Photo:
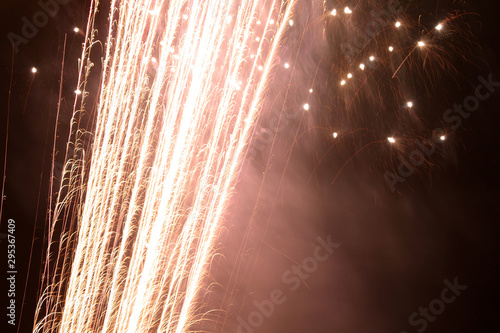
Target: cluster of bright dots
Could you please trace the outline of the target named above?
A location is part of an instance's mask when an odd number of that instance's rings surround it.
[[[406,107],[409,109],[413,108],[414,104],[412,101],[408,101],[406,104]],[[392,144],[396,143],[396,139],[393,137],[388,137],[387,140]],[[443,135],[439,137],[441,141],[445,141],[446,140],[446,136]]]
[[[394,144],[396,143],[396,139],[393,137],[388,137],[387,139],[389,143]],[[411,100],[406,103],[407,108],[409,109],[413,108],[414,104]],[[437,31],[441,31],[443,28],[443,24],[441,23],[435,27],[436,32]],[[418,41],[417,44],[421,48],[426,46],[425,42],[423,41]],[[395,27],[398,28],[402,27],[402,23],[398,20],[395,24]],[[446,140],[446,136],[442,135],[440,138],[441,142]],[[393,52],[394,50],[393,46],[390,46],[389,49],[390,52]]]
[[[340,86],[346,86],[349,79],[353,78],[353,73],[348,73],[345,79],[340,80]],[[345,7],[343,11],[344,14],[348,15],[352,14],[352,10],[348,7]],[[395,27],[399,29],[399,28],[403,27],[403,23],[400,21],[396,21],[394,24]],[[398,141],[392,136],[387,138],[389,143],[394,144]],[[444,27],[442,23],[439,23],[435,28],[436,31],[441,31]],[[418,41],[417,46],[421,48],[425,47],[426,45],[424,41]],[[414,105],[412,101],[408,101],[406,104],[407,108],[409,109],[413,108]],[[359,69],[362,71],[366,70],[366,66],[363,62],[359,64]],[[333,16],[337,16],[339,11],[336,9],[334,9],[329,13]],[[391,45],[387,48],[390,53],[394,52],[395,50],[394,46]],[[368,58],[370,62],[375,62],[376,58],[373,54]],[[333,132],[333,138],[338,138],[338,132]],[[443,135],[439,138],[443,141],[446,141],[446,136]],[[308,110],[310,105],[304,104],[304,109]]]
[[[352,10],[348,7],[346,6],[343,11],[346,15],[352,14]],[[333,9],[331,12],[332,17],[333,16],[337,16],[337,9]]]
[[[348,80],[353,78],[353,74],[348,72],[347,78],[340,81],[340,86],[345,86]],[[233,81],[233,85],[236,90],[240,90],[243,83],[240,81]],[[346,6],[342,11],[345,15],[349,15],[353,13],[351,9]],[[393,137],[387,137],[388,143],[395,144],[397,140]],[[306,103],[302,106],[305,111],[310,111],[310,103]],[[405,104],[409,110],[414,106],[413,102],[409,101]],[[359,70],[364,71],[366,67],[365,63],[359,63]],[[393,25],[397,28],[401,28],[403,25],[400,20]],[[436,31],[440,31],[445,27],[440,23],[435,28]],[[375,62],[376,58],[373,54],[367,59],[371,62]],[[337,16],[338,12],[336,8],[331,11],[331,16]],[[417,44],[420,48],[426,45],[424,41],[418,41]],[[290,68],[290,62],[285,62],[282,66],[286,69]],[[287,22],[290,27],[294,27],[294,21],[291,19]],[[332,133],[333,138],[338,138],[340,133],[334,132]],[[78,27],[74,27],[73,31],[76,33],[80,33],[81,31]],[[34,75],[38,71],[36,67],[32,67],[31,71]],[[83,92],[79,89],[76,89],[74,94],[79,95]],[[389,46],[388,48],[389,52],[393,52],[395,47]],[[258,71],[263,71],[263,66],[261,65],[257,66]],[[149,60],[153,63],[157,62],[156,58],[153,57]],[[155,10],[150,13],[154,15],[158,14],[159,10]],[[188,15],[185,14],[181,17],[185,20],[188,20]],[[441,141],[446,141],[446,136],[440,136]],[[272,25],[275,23],[274,19],[270,19],[269,24]],[[230,15],[225,22],[229,23],[232,19]],[[261,38],[257,36],[255,39],[256,42],[260,42]],[[255,54],[251,54],[249,58],[253,59],[255,58]],[[260,26],[262,22],[258,20],[256,24]],[[309,89],[309,93],[313,93],[313,88]],[[144,61],[148,62],[149,58]],[[164,41],[159,44],[164,44]],[[171,50],[172,54],[173,50]]]

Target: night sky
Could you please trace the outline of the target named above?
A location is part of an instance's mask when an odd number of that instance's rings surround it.
[[[281,184],[284,162],[276,158],[270,168],[252,240],[244,257],[232,259],[242,228],[238,222],[251,215],[255,184],[261,180],[265,150],[245,162],[243,172],[228,222],[225,253],[228,267],[239,262],[244,268],[245,276],[232,287],[236,296],[227,316],[230,324],[208,328],[215,332],[236,332],[240,318],[246,320],[256,308],[255,304],[269,299],[273,290],[282,290],[285,300],[252,332],[310,332],[369,333],[430,332],[495,332],[500,330],[499,302],[500,260],[499,253],[500,185],[500,130],[500,90],[499,86],[457,130],[446,134],[447,139],[425,163],[392,191],[384,178],[385,171],[396,172],[399,165],[398,152],[385,147],[363,150],[353,158],[362,140],[332,149],[331,133],[309,132],[307,142],[298,144]],[[86,25],[88,1],[70,0],[58,8],[43,26],[14,51],[8,33],[22,35],[23,17],[30,18],[42,9],[36,1],[2,1],[2,71],[1,156],[6,156],[6,176],[0,230],[0,262],[2,282],[7,278],[7,221],[12,218],[16,224],[16,326],[7,325],[7,285],[1,284],[1,332],[31,332],[37,299],[49,189],[64,40],[66,35],[66,53],[56,146],[55,169],[60,168],[73,103],[77,74],[77,62],[84,36],[72,30]],[[453,75],[440,74],[442,84],[421,90],[415,101],[426,99],[425,124],[439,126],[435,121],[456,103],[462,103],[480,84],[479,76],[500,83],[499,6],[496,2],[477,1],[463,4],[425,0],[409,2],[422,13],[432,13],[451,8],[458,8],[468,13],[462,22],[473,34],[469,41],[451,36],[451,43],[460,43],[467,50],[465,59],[458,54],[448,54],[458,71]],[[326,240],[329,235],[339,246],[305,278],[297,290],[291,290],[292,282],[285,282],[283,276],[298,262],[313,255],[319,238]],[[423,324],[411,325],[408,318],[440,297],[444,288],[455,280],[468,287],[423,329]],[[318,90],[314,102],[323,111],[307,120],[321,127],[333,128],[335,122],[325,114],[336,110],[328,106],[336,100],[328,64],[320,69],[326,85]],[[350,129],[374,124],[373,132],[383,131],[387,122],[374,119],[350,117]],[[226,268],[214,274],[224,286]],[[8,120],[8,152],[4,147]],[[336,49],[330,48],[326,55],[331,58]],[[20,324],[19,319],[24,294],[24,306]],[[38,68],[35,76],[31,71],[32,66]]]

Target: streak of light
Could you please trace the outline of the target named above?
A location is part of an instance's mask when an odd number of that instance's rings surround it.
[[[106,45],[96,120],[91,148],[73,138],[79,157],[67,155],[62,184],[67,188],[66,195],[58,194],[53,213],[49,215],[50,227],[40,302],[37,308],[35,332],[177,332],[191,332],[193,326],[203,318],[200,301],[204,295],[209,264],[214,254],[214,244],[230,199],[254,122],[260,111],[264,92],[272,72],[286,27],[292,25],[291,16],[296,0],[289,1],[278,22],[262,14],[262,8],[280,8],[278,1],[241,0],[236,7],[232,1],[209,0],[195,3],[186,13],[185,1],[112,1],[109,19],[109,41]],[[94,24],[99,2],[94,0],[91,7],[82,56],[77,94],[81,94],[81,108],[85,109],[87,77],[91,68],[90,51],[96,37]],[[267,29],[259,34],[255,31],[255,22],[275,26],[271,37]],[[61,236],[59,244],[52,242],[60,226],[69,231]],[[75,96],[74,114],[78,114],[77,100]],[[257,50],[254,41],[260,41]],[[74,127],[72,133],[81,133]]]

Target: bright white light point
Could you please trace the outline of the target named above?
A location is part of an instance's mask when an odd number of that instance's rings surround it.
[[[251,54],[250,57],[252,59],[256,56],[253,54]]]
[[[75,89],[75,94],[80,95],[81,94],[81,90],[77,89],[76,91]]]
[[[153,15],[157,15],[159,14],[161,9],[160,7],[156,7],[154,10],[150,10],[149,13]]]
[[[284,66],[287,70],[290,66],[289,63],[285,63]]]
[[[313,93],[313,89],[311,88],[309,91],[309,93]]]
[[[440,31],[441,29],[442,31],[443,25],[442,24],[438,24],[436,27],[436,30]]]
[[[333,138],[337,138],[338,137],[338,133],[336,132],[333,133]]]
[[[389,48],[390,53],[391,52],[395,51],[394,50],[394,49],[391,45]]]
[[[372,61],[376,60],[375,59],[375,57],[374,56],[370,56],[369,60]]]
[[[36,73],[37,72],[37,68],[33,67],[31,70],[32,73]]]
[[[348,79],[349,77],[349,79],[353,77],[353,76],[350,72],[347,76]]]
[[[239,82],[235,80],[233,80],[232,83],[234,87],[238,90],[240,89],[241,81]]]
[[[351,14],[352,12],[352,11],[349,7],[345,7],[344,12],[347,14]]]
[[[188,15],[186,14],[185,14],[182,16],[184,20],[187,20],[188,19]]]
[[[360,64],[360,66],[359,66],[361,70],[364,70],[365,69],[365,65],[364,64]]]
[[[418,44],[418,46],[422,47],[426,45],[425,44],[423,41],[419,41]]]
[[[259,20],[255,23],[258,25],[262,24],[261,23],[261,21]]]
[[[289,25],[292,26],[294,25],[294,21],[293,20],[289,20]]]
[[[401,21],[400,23],[399,21],[395,23],[396,28],[397,28],[401,27],[402,23],[401,25]]]
[[[157,59],[153,57],[152,56],[151,61],[154,63],[158,62],[157,61]]]
[[[407,103],[407,107],[412,108],[413,106],[413,101],[412,103],[411,101]]]
[[[308,105],[307,103],[303,105],[304,110],[308,111],[310,108],[309,103]]]
[[[397,141],[393,138],[395,137],[389,137],[388,140],[390,143],[394,143]]]
[[[258,66],[258,70],[261,71],[263,70],[263,66],[259,65],[261,66]]]
[[[73,29],[75,33],[77,33],[81,30],[77,27],[76,27]]]
[[[255,41],[256,40],[258,43],[260,41],[260,37],[256,37]]]
[[[446,139],[446,135],[445,137],[444,135],[440,137],[441,142],[442,141],[445,141]]]
[[[343,85],[347,84],[346,83],[345,79],[344,81],[343,79],[340,84]]]
[[[271,25],[275,23],[274,19],[271,19],[269,22]]]
[[[331,13],[332,16],[336,16],[337,14],[337,10],[335,9],[333,9]]]

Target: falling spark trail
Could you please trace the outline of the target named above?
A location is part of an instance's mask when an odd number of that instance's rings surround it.
[[[96,120],[91,146],[86,146],[83,132],[73,127],[69,140],[75,148],[73,155],[67,153],[64,176],[53,214],[49,214],[50,230],[40,301],[37,308],[35,332],[188,332],[203,319],[200,300],[206,288],[206,277],[223,217],[233,190],[254,120],[258,117],[261,102],[284,33],[289,24],[295,1],[289,1],[285,7],[278,1],[247,0],[233,1],[212,0],[202,1],[123,1],[111,3],[110,22],[103,66]],[[76,107],[79,96],[75,97],[74,116],[85,110],[87,77],[91,68],[90,51],[95,42],[94,22],[99,3],[93,0],[80,66],[81,110]],[[256,33],[254,25],[263,9],[267,9],[264,32]],[[57,243],[52,237],[62,228],[65,232]],[[280,19],[275,31],[269,28],[279,13]],[[250,60],[251,51],[259,55]]]

